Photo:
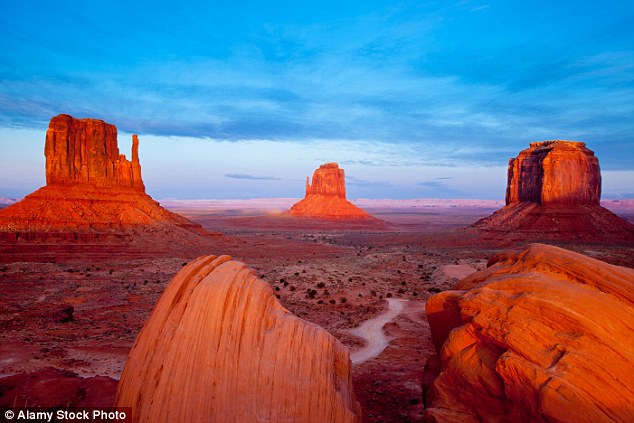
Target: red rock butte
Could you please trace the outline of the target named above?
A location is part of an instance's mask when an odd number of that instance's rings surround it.
[[[131,407],[134,422],[320,422],[357,422],[361,420],[361,408],[354,395],[348,349],[324,329],[294,316],[278,302],[270,285],[257,277],[244,264],[234,261],[228,256],[203,256],[188,264],[170,282],[136,340],[120,380],[115,402],[116,407]]]
[[[622,219],[600,205],[601,189],[601,177],[598,159],[590,149],[582,142],[555,140],[532,143],[515,158],[509,159],[506,195],[506,206],[490,216],[475,223],[473,227],[480,230],[505,234],[519,234],[526,239],[603,240],[627,240],[634,239],[634,225]]]
[[[305,198],[291,207],[290,212],[291,216],[316,218],[325,219],[348,219],[371,218],[369,214],[346,199],[345,177],[344,170],[339,168],[338,164],[333,162],[321,165],[313,174],[312,186],[307,176]]]
[[[46,135],[45,149],[47,185],[26,196],[23,200],[0,211],[0,238],[10,241],[53,238],[94,240],[107,233],[114,233],[133,228],[142,229],[152,228],[155,233],[173,231],[206,234],[202,227],[162,207],[147,194],[142,180],[138,152],[138,135],[132,136],[132,161],[127,160],[118,150],[116,127],[101,120],[93,119],[76,119],[63,113],[51,119]]]
[[[571,251],[541,244],[535,244],[521,252],[501,253],[490,260],[487,268],[463,279],[450,291],[445,291],[429,299],[426,306],[433,341],[438,354],[427,361],[425,381],[433,381],[426,386],[427,421],[469,422],[474,421],[505,422],[634,422],[634,350],[631,343],[634,338],[634,270],[609,264]]]

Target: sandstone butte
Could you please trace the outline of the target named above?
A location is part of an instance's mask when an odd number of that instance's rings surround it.
[[[473,227],[480,230],[510,234],[520,234],[523,238],[538,239],[634,240],[634,225],[622,219],[600,205],[601,189],[601,175],[597,157],[581,142],[556,140],[531,143],[529,148],[524,150],[515,158],[509,159],[506,195],[506,206],[490,216],[475,223]]]
[[[491,259],[487,268],[462,279],[452,291],[446,291],[431,297],[426,306],[433,342],[439,355],[429,359],[426,368],[427,377],[438,374],[427,393],[427,421],[448,422],[634,422],[634,269],[619,267],[560,248],[539,244],[534,244],[520,253],[502,253]]]
[[[313,174],[312,186],[307,176],[305,198],[292,206],[290,212],[291,216],[321,218],[322,219],[348,219],[371,218],[369,214],[346,199],[345,177],[344,170],[339,168],[338,164],[333,162],[321,165]]]
[[[184,230],[204,234],[204,230],[198,225],[181,216],[164,209],[146,193],[142,179],[138,153],[138,135],[132,136],[132,161],[127,160],[125,155],[119,153],[116,127],[101,120],[91,119],[78,119],[62,114],[51,119],[46,135],[45,148],[47,185],[26,196],[23,200],[0,211],[0,238],[7,240],[42,238],[54,236],[87,238],[97,237],[100,232],[110,232],[128,228],[142,228],[153,227],[162,231]]]
[[[209,421],[240,422],[358,422],[361,418],[360,407],[354,395],[351,377],[351,364],[347,348],[321,327],[307,322],[293,315],[278,302],[270,285],[258,278],[244,264],[234,261],[228,256],[203,256],[188,264],[171,281],[136,340],[120,380],[115,402],[116,407],[131,407],[135,422],[188,422]]]

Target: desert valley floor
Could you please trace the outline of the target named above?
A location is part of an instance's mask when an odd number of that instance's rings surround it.
[[[325,328],[355,352],[363,347],[364,341],[350,332],[354,327],[385,312],[390,298],[404,300],[402,310],[382,328],[390,341],[383,353],[353,366],[354,389],[363,410],[364,421],[421,421],[423,410],[421,381],[426,360],[434,351],[424,311],[426,298],[449,288],[461,278],[486,266],[488,259],[499,251],[524,247],[528,242],[510,238],[471,238],[458,230],[489,214],[500,206],[377,207],[365,209],[381,220],[373,223],[353,223],[321,222],[271,214],[271,208],[220,203],[213,206],[173,201],[162,204],[219,234],[208,249],[185,248],[179,252],[144,252],[142,245],[133,250],[87,243],[0,245],[0,372],[0,377],[29,373],[51,367],[71,371],[83,377],[102,376],[119,379],[130,348],[168,282],[186,263],[202,254],[227,255],[244,262],[273,287],[282,304],[295,315]],[[634,245],[563,243],[554,244],[616,265],[634,267]],[[117,382],[104,379],[102,384],[90,386],[86,395],[100,400],[102,405],[112,404]],[[15,405],[41,391],[23,381],[12,395]],[[613,210],[630,221],[634,221],[632,208]]]

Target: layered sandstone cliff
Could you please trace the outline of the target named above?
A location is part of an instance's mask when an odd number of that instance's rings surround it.
[[[552,239],[625,240],[634,239],[634,225],[620,218],[600,205],[601,187],[600,169],[597,157],[581,142],[556,140],[532,143],[516,157],[509,160],[506,196],[506,206],[490,216],[475,223],[473,227],[477,229],[505,234],[519,234],[526,239]]]
[[[292,216],[321,218],[330,219],[370,218],[369,214],[346,199],[345,177],[344,170],[340,168],[337,163],[326,163],[315,170],[312,180],[312,186],[307,176],[305,198],[291,207],[290,212]]]
[[[355,422],[360,420],[360,407],[354,396],[351,378],[351,365],[347,348],[323,329],[294,316],[278,302],[270,285],[259,279],[244,264],[233,261],[227,256],[207,256],[195,260],[180,271],[170,283],[135,342],[121,378],[116,399],[116,407],[132,407],[135,422],[183,422],[206,421],[245,422]]]
[[[539,244],[535,244],[521,253],[503,253],[490,260],[489,267],[460,281],[453,291],[446,291],[431,298],[427,303],[427,314],[434,344],[440,357],[428,361],[428,373],[439,363],[436,377],[427,393],[427,420],[441,422],[471,422],[480,421],[503,422],[634,422],[634,411],[631,400],[634,396],[634,270],[611,265],[564,249]]]
[[[601,190],[601,179],[599,163],[593,152],[586,147],[585,143],[559,140],[531,143],[529,148],[524,150],[515,158],[509,159],[508,172],[508,179],[506,195],[506,204],[521,202],[530,202],[540,204],[545,206],[553,204],[590,205],[599,205]]]
[[[46,179],[47,185],[90,185],[98,187],[113,187],[132,188],[144,192],[145,188],[141,176],[141,170],[138,154],[138,135],[132,135],[132,161],[128,161],[124,155],[119,153],[116,127],[101,120],[93,119],[76,119],[68,115],[61,114],[51,119],[46,135],[45,149],[46,163]]]
[[[47,185],[37,190],[20,201],[0,211],[0,238],[11,241],[46,237],[77,238],[74,234],[91,234],[98,237],[100,233],[110,233],[135,228],[144,230],[151,227],[163,233],[172,231],[205,233],[200,226],[163,208],[146,193],[142,179],[138,151],[139,139],[133,134],[132,161],[127,160],[118,150],[116,127],[101,120],[91,119],[76,119],[68,115],[60,115],[51,119],[46,135],[45,149]]]

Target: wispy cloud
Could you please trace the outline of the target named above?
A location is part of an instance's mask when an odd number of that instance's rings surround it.
[[[376,180],[370,180],[362,179],[351,176],[346,176],[346,184],[365,187],[379,187],[384,188],[391,187],[394,185],[386,181]]]
[[[383,6],[360,1],[322,5],[267,6],[264,2],[253,2],[248,12],[231,3],[207,9],[149,10],[143,0],[129,6],[115,0],[109,8],[96,4],[82,9],[43,5],[38,13],[27,13],[20,2],[9,3],[0,17],[0,37],[6,50],[0,59],[0,126],[42,128],[57,113],[100,118],[116,124],[121,131],[166,136],[183,136],[232,141],[263,139],[305,144],[318,140],[343,140],[390,144],[383,157],[359,158],[343,163],[351,166],[492,165],[505,161],[530,142],[547,138],[579,139],[597,145],[605,168],[632,168],[634,145],[634,50],[634,30],[629,23],[634,7],[603,6],[602,19],[594,19],[592,2],[582,2],[573,10],[560,3],[537,9],[518,0],[501,4],[475,1],[452,2],[408,2]],[[570,16],[568,25],[560,25],[560,15]],[[53,29],[48,23],[52,17],[59,23]]]
[[[281,180],[281,178],[274,177],[270,176],[258,176],[247,174],[238,174],[230,173],[224,175],[225,177],[235,179],[259,180]]]

